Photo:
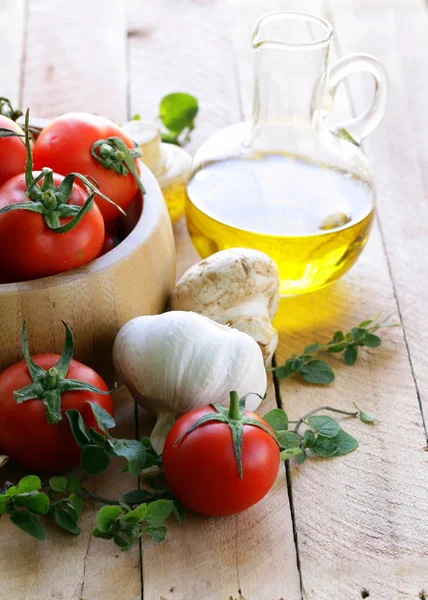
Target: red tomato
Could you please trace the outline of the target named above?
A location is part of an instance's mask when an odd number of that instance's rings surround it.
[[[174,446],[174,442],[203,415],[215,412],[211,406],[193,410],[179,418],[172,428],[166,440],[162,457],[163,467],[166,480],[174,495],[187,507],[199,513],[211,516],[220,516],[233,514],[245,510],[263,498],[271,488],[278,473],[280,454],[277,442],[264,430],[254,425],[243,425],[242,466],[242,480],[239,476],[237,461],[234,451],[231,430],[227,424],[213,421],[203,424],[185,436]],[[245,411],[246,416],[256,419],[271,430],[268,424],[256,414]]]
[[[112,249],[118,245],[119,241],[117,237],[106,233],[105,236],[103,245],[101,253],[101,255],[104,255],[111,251]]]
[[[100,255],[104,238],[104,225],[101,213],[95,202],[92,208],[74,229],[65,233],[57,233],[48,227],[42,215],[28,210],[13,210],[0,215],[0,283],[16,282],[49,276],[82,266]],[[28,200],[25,196],[27,189],[24,174],[11,179],[0,188],[0,209],[8,205],[22,202]],[[88,194],[79,186],[74,184],[68,204],[83,205]],[[54,183],[57,187],[65,177],[54,173]],[[60,218],[61,225],[70,221],[72,217]]]
[[[24,172],[27,154],[24,142],[24,138],[14,137],[0,138],[0,187],[8,180],[16,175]],[[24,132],[19,125],[7,117],[0,115],[0,128],[11,130],[24,136]]]
[[[68,113],[53,120],[40,134],[34,147],[34,168],[52,167],[53,171],[65,175],[72,172],[77,172],[95,179],[100,191],[125,210],[136,194],[138,189],[137,183],[131,173],[123,175],[102,165],[92,156],[91,151],[93,144],[99,140],[111,137],[119,137],[130,149],[134,148],[132,141],[115,123],[103,117],[84,113]],[[105,221],[109,221],[118,217],[119,213],[116,207],[100,198],[96,199]],[[134,160],[136,167],[139,174],[138,160]]]
[[[73,408],[79,410],[87,427],[97,428],[96,421],[88,401],[94,402],[113,415],[113,402],[111,396],[85,391],[71,391],[62,394],[61,407],[62,420],[56,424],[48,424],[43,403],[40,399],[29,400],[18,405],[12,392],[32,383],[26,363],[23,359],[0,374],[0,449],[13,460],[31,470],[50,472],[60,472],[71,468],[79,463],[80,450],[73,437],[66,414],[67,410]],[[102,390],[109,391],[103,380],[94,370],[72,359],[66,378],[80,380],[91,384]],[[54,354],[41,354],[33,357],[34,362],[46,370],[54,366],[61,356]]]
[[[113,236],[117,236],[118,234],[118,220],[116,219],[105,223],[105,228],[106,234],[109,234]]]

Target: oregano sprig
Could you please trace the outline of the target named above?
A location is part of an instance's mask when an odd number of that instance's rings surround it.
[[[147,535],[156,542],[160,542],[164,539],[167,529],[164,523],[171,513],[181,522],[184,520],[184,508],[165,487],[163,479],[159,476],[157,481],[151,482],[152,490],[144,489],[136,489],[127,493],[120,499],[112,499],[93,494],[82,484],[90,475],[102,472],[109,466],[111,455],[121,456],[127,460],[127,469],[132,476],[138,467],[138,474],[144,469],[161,463],[161,458],[153,448],[148,437],[141,440],[119,440],[112,437],[107,430],[115,426],[113,418],[99,406],[91,403],[91,407],[101,433],[92,428],[86,429],[79,411],[67,411],[75,439],[82,448],[81,463],[87,474],[80,479],[75,475],[55,476],[43,483],[38,476],[30,475],[23,478],[16,486],[8,481],[0,492],[0,516],[4,514],[9,515],[11,522],[25,532],[41,541],[46,540],[46,532],[39,517],[43,515],[54,520],[58,526],[75,536],[80,533],[79,520],[87,501],[103,504],[96,517],[97,525],[93,532],[93,536],[111,540],[124,551],[130,549],[142,536]]]
[[[396,327],[400,325],[389,321],[391,315],[382,321],[378,321],[380,314],[372,319],[365,320],[345,334],[339,330],[334,333],[332,338],[329,342],[322,344],[315,342],[305,347],[301,355],[294,354],[286,360],[284,364],[271,369],[278,379],[286,379],[299,374],[305,382],[314,384],[325,385],[332,383],[335,379],[335,375],[330,365],[318,357],[331,353],[343,353],[344,361],[348,366],[353,366],[358,358],[360,347],[377,348],[382,344],[381,338],[375,334],[380,328]]]
[[[351,435],[345,432],[338,421],[327,415],[318,415],[317,413],[324,411],[342,414],[349,417],[358,418],[365,423],[374,423],[374,417],[357,408],[357,411],[348,411],[329,406],[321,406],[310,411],[295,422],[289,421],[287,414],[281,409],[277,408],[270,411],[263,417],[269,424],[274,431],[281,450],[280,456],[282,460],[286,460],[294,456],[299,465],[306,460],[308,451],[321,458],[326,458],[348,454],[358,447],[358,441]],[[300,431],[303,424],[307,427],[303,433]],[[288,429],[291,423],[295,424],[293,430]]]

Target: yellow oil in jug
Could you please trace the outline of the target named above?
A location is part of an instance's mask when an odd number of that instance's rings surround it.
[[[374,216],[374,191],[368,183],[348,173],[325,166],[309,163],[290,155],[266,154],[253,159],[229,159],[205,164],[194,173],[188,185],[186,203],[186,216],[189,233],[198,252],[204,258],[220,250],[236,247],[254,248],[267,253],[278,265],[281,280],[280,291],[282,296],[299,294],[316,290],[334,281],[352,266],[366,243]]]

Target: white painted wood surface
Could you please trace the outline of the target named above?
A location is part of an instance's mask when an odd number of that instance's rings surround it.
[[[364,145],[376,175],[379,222],[360,261],[340,282],[320,292],[283,302],[277,319],[280,335],[277,363],[313,339],[325,340],[334,329],[350,327],[381,310],[395,311],[404,328],[385,332],[383,347],[365,354],[353,368],[344,366],[338,357],[333,357],[337,380],[325,390],[295,381],[281,382],[278,399],[292,418],[324,403],[346,408],[355,400],[378,418],[374,427],[351,420],[344,427],[361,441],[357,453],[330,461],[312,460],[301,466],[291,465],[286,476],[282,468],[273,490],[259,505],[236,517],[213,519],[191,516],[182,527],[172,522],[164,545],[146,543],[127,554],[117,552],[113,545],[90,537],[95,511],[87,508],[82,524],[82,535],[71,539],[52,527],[45,545],[32,540],[0,520],[0,598],[81,600],[341,600],[366,597],[376,600],[419,600],[428,589],[428,465],[427,442],[418,395],[427,415],[428,408],[426,356],[423,343],[427,311],[424,301],[427,243],[428,124],[426,119],[428,26],[425,7],[420,0],[185,0],[127,1],[1,0],[0,9],[2,60],[0,64],[0,93],[31,107],[34,115],[49,116],[76,109],[97,112],[121,121],[137,111],[145,118],[156,117],[158,100],[167,92],[186,91],[196,95],[202,107],[191,145],[191,151],[215,131],[248,115],[251,107],[251,24],[260,13],[276,9],[308,11],[329,18],[335,26],[338,55],[358,51],[375,53],[387,67],[391,81],[391,98],[385,121]],[[334,111],[334,121],[367,105],[369,88],[364,78],[354,77],[339,92]],[[95,481],[96,493],[117,497],[133,487],[133,482],[113,469]],[[182,222],[175,227],[179,275],[197,259]],[[120,435],[131,437],[136,433],[133,403],[123,391],[117,399]],[[9,464],[0,470],[0,480],[18,476]],[[149,430],[152,421],[140,413],[139,432]],[[276,405],[272,385],[264,409]]]

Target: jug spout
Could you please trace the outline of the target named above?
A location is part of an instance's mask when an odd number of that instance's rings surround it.
[[[263,16],[256,23],[253,34],[252,45],[256,52],[253,109],[253,127],[277,123],[314,126],[314,122],[321,119],[323,91],[322,80],[327,81],[328,75],[330,44],[333,34],[332,26],[323,19],[301,13],[275,12]],[[313,97],[317,89],[317,98]]]

